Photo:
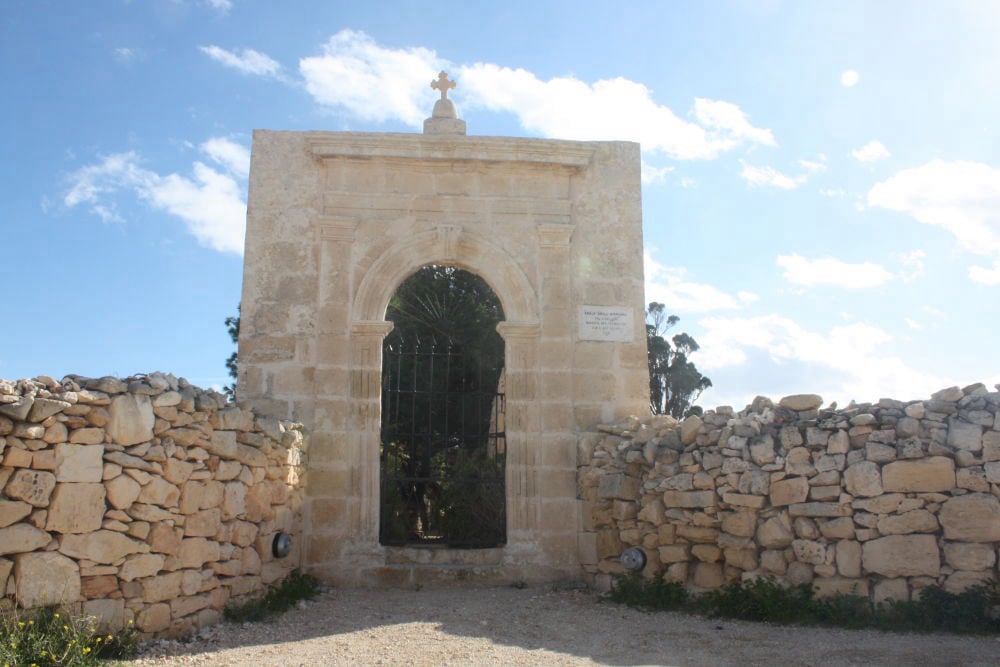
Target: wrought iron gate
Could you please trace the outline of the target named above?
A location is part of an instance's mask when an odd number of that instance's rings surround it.
[[[459,344],[429,336],[407,340],[391,332],[383,346],[380,543],[390,545],[438,544],[462,548],[486,548],[506,543],[505,488],[504,484],[505,458],[503,371],[503,345],[479,346],[467,353]]]

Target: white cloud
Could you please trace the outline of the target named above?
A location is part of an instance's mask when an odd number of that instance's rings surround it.
[[[920,222],[942,228],[954,235],[961,248],[971,253],[982,255],[1000,255],[1000,171],[984,163],[961,161],[945,161],[937,159],[921,166],[903,170],[872,187],[867,196],[868,205],[906,213]]]
[[[525,69],[513,69],[488,63],[479,63],[458,69],[461,95],[468,106],[516,114],[523,127],[548,137],[582,140],[622,139],[640,142],[644,150],[663,153],[678,159],[710,159],[744,144],[775,145],[772,131],[752,126],[740,107],[725,101],[696,99],[693,112],[698,124],[681,119],[668,107],[656,103],[646,85],[620,77],[602,80],[590,84],[573,77],[557,77],[544,81]]]
[[[904,268],[898,272],[898,276],[906,283],[911,282],[923,275],[925,269],[923,260],[926,256],[926,252],[919,249],[903,253],[897,253],[893,256]]]
[[[669,174],[675,170],[675,167],[668,166],[666,167],[654,167],[643,160],[641,163],[641,179],[642,183],[647,185],[665,182]]]
[[[945,312],[929,305],[921,305],[921,310],[936,319],[943,319],[946,314]]]
[[[227,13],[233,6],[232,0],[205,0],[205,4],[223,13]]]
[[[818,193],[824,196],[834,198],[841,198],[847,196],[847,192],[842,189],[831,189],[820,189]]]
[[[827,167],[824,155],[820,161],[813,161],[801,159],[797,162],[802,168],[809,172],[818,173],[826,171]]]
[[[859,73],[854,70],[845,70],[841,75],[841,84],[845,87],[851,87],[857,84],[859,80]]]
[[[831,257],[811,259],[796,254],[779,256],[776,264],[784,269],[784,278],[791,283],[804,286],[826,285],[850,289],[861,289],[878,287],[892,280],[892,274],[878,264],[868,262],[852,264]]]
[[[448,63],[426,48],[390,49],[380,47],[366,33],[342,29],[323,46],[323,55],[304,58],[299,61],[299,70],[305,81],[307,91],[322,105],[342,108],[364,120],[381,121],[397,119],[417,128],[430,113],[433,98],[430,83]]]
[[[697,336],[700,346],[698,368],[706,373],[748,364],[752,354],[755,360],[755,385],[758,390],[794,393],[807,391],[821,394],[826,401],[873,400],[883,396],[922,397],[948,384],[933,376],[909,367],[901,360],[886,353],[883,346],[892,341],[892,337],[880,328],[862,322],[832,327],[828,333],[810,331],[790,319],[775,314],[752,318],[712,317],[698,321],[705,331]],[[794,379],[777,380],[783,367],[791,367],[795,377],[807,377],[812,386],[803,386]]]
[[[224,65],[238,70],[246,74],[275,77],[279,77],[282,65],[265,54],[251,49],[243,49],[238,52],[227,50],[215,45],[208,46],[199,46],[198,49],[214,60]]]
[[[243,145],[226,138],[212,138],[200,144],[200,149],[208,155],[212,160],[226,168],[229,173],[236,177],[244,180],[248,178],[250,166],[250,150]]]
[[[686,188],[691,188],[697,186],[697,182],[695,179],[688,177],[682,177],[680,181],[681,187]]]
[[[691,112],[696,122],[680,118],[671,108],[654,102],[651,91],[643,84],[620,77],[588,83],[571,76],[542,80],[528,70],[503,67],[490,63],[454,65],[427,48],[394,49],[382,47],[362,31],[343,30],[332,36],[319,56],[303,58],[298,65],[308,91],[319,104],[344,109],[362,119],[375,121],[398,120],[417,128],[428,115],[435,95],[428,86],[440,70],[448,70],[459,85],[454,95],[468,108],[479,108],[515,114],[523,127],[542,136],[580,140],[623,139],[641,142],[643,150],[662,153],[678,159],[707,159],[746,144],[776,145],[770,129],[755,127],[737,105],[721,100],[695,99]]]
[[[769,185],[783,189],[794,189],[806,182],[807,177],[803,175],[793,177],[780,172],[769,166],[759,167],[740,162],[743,166],[741,173],[741,177],[753,186]]]
[[[758,295],[752,292],[746,291],[738,291],[737,294],[738,299],[745,304],[749,304],[755,302],[759,299]]]
[[[113,50],[115,59],[120,62],[125,63],[140,58],[142,54],[141,49],[126,47],[118,47]]]
[[[656,262],[647,250],[644,254],[645,286],[645,302],[657,302],[664,303],[669,313],[702,312],[740,308],[739,300],[708,284],[692,282],[686,279],[687,270],[681,267],[669,267]]]
[[[64,196],[64,203],[69,207],[88,203],[92,212],[105,220],[121,220],[115,202],[109,200],[120,191],[130,191],[154,207],[181,219],[189,232],[203,245],[221,252],[242,253],[246,219],[245,188],[246,172],[241,147],[227,139],[215,138],[202,143],[201,149],[213,160],[223,165],[228,173],[222,173],[197,160],[192,166],[193,177],[185,177],[174,173],[164,176],[140,166],[140,157],[132,151],[105,157],[95,164],[83,167],[69,175],[70,187]]]
[[[880,142],[876,140],[872,140],[860,148],[851,151],[851,155],[857,160],[861,162],[871,162],[887,158],[891,155],[887,148]]]
[[[968,273],[970,279],[975,282],[990,286],[1000,285],[1000,259],[993,261],[992,268],[986,268],[979,266],[971,266]]]
[[[904,321],[907,326],[911,329],[915,330],[919,330],[923,328],[921,324],[915,320],[909,317],[904,317]]]

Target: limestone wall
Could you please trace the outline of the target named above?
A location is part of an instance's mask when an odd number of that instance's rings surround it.
[[[623,548],[638,546],[647,554],[646,577],[663,570],[667,580],[682,582],[696,589],[711,589],[730,581],[769,575],[793,584],[811,583],[823,594],[855,591],[877,599],[908,599],[914,591],[937,582],[953,592],[996,576],[1000,538],[1000,386],[992,392],[979,385],[938,391],[930,400],[907,402],[887,400],[840,409],[822,409],[819,395],[789,396],[777,404],[760,397],[742,413],[723,406],[679,423],[667,417],[625,420],[580,437],[578,485],[584,523],[579,540],[582,565],[594,583],[607,588],[612,575],[623,571],[618,559]]]
[[[0,381],[0,594],[0,610],[15,604],[27,608],[64,602],[103,619],[113,629],[133,620],[144,633],[177,634],[217,621],[228,600],[257,592],[284,577],[298,562],[298,548],[282,560],[272,557],[273,536],[287,531],[299,545],[301,503],[300,469],[306,442],[299,425],[267,418],[228,404],[224,395],[196,388],[170,375],[155,373],[126,379],[69,376],[60,382],[44,377],[16,382]]]

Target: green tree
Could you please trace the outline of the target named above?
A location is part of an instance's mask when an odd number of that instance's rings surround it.
[[[237,352],[235,350],[227,359],[225,364],[233,381],[231,385],[224,385],[223,391],[231,401],[235,401],[235,392],[237,376],[238,362]],[[225,318],[227,330],[234,344],[238,343],[239,332],[240,328],[240,313],[241,307],[238,303],[238,315]]]
[[[700,348],[694,338],[685,333],[676,334],[668,340],[664,334],[678,323],[679,317],[666,314],[664,304],[651,301],[646,312],[646,325],[650,387],[650,407],[653,414],[668,414],[679,419],[690,414],[701,414],[702,408],[693,405],[703,391],[712,386],[711,380],[701,374],[693,363],[689,361],[689,356]]]

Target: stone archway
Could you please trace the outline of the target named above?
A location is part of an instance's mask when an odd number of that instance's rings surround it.
[[[453,115],[429,120],[425,135],[321,132],[255,132],[249,192],[238,380],[239,399],[274,415],[302,421],[310,432],[302,568],[333,583],[410,582],[444,576],[487,576],[499,581],[564,579],[580,574],[577,546],[578,521],[589,513],[576,498],[576,432],[648,408],[648,383],[643,322],[642,246],[638,146],[630,143],[561,141],[465,136],[463,122]],[[378,544],[378,455],[382,340],[392,327],[383,317],[394,289],[420,266],[433,263],[457,266],[481,276],[498,295],[507,319],[498,325],[506,352],[508,529],[506,545],[474,560],[449,550],[404,553]]]

